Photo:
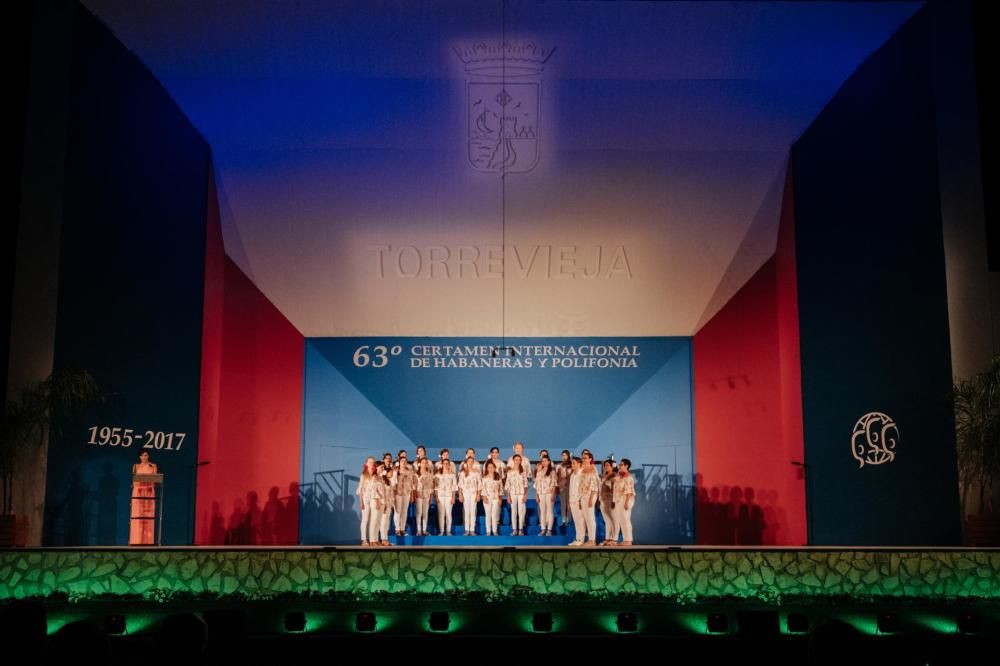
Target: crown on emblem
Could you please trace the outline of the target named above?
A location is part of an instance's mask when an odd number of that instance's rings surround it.
[[[453,47],[454,51],[464,65],[466,72],[483,76],[500,77],[509,77],[532,76],[541,73],[545,65],[557,48],[547,49],[532,42],[515,43],[504,41],[489,42],[481,41],[471,45]]]

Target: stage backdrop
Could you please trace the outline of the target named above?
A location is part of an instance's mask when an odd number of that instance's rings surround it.
[[[50,433],[43,542],[47,546],[124,545],[128,540],[132,464],[146,450],[165,476],[163,541],[167,544],[191,543],[198,427],[206,212],[210,157],[208,146],[147,69],[84,9],[78,7],[74,31],[65,191],[60,251],[55,366],[74,365],[93,372],[108,400]]]
[[[631,458],[640,490],[633,518],[637,543],[691,543],[694,534],[689,486],[692,476],[691,344],[688,338],[507,338],[520,354],[490,357],[495,338],[328,338],[308,339],[306,345],[302,483],[304,500],[300,516],[300,539],[303,544],[358,543],[359,512],[356,498],[357,480],[365,457],[405,449],[412,460],[417,444],[423,443],[434,460],[442,447],[450,448],[452,460],[462,460],[466,447],[473,447],[482,461],[492,446],[498,446],[505,461],[512,453],[512,442],[521,440],[533,461],[544,447],[555,460],[564,448],[576,455],[589,448],[599,460],[610,455]],[[530,534],[537,533],[537,516],[529,511]],[[552,543],[571,541],[572,530]],[[505,535],[502,542],[525,543]],[[509,524],[501,532],[509,535]]]

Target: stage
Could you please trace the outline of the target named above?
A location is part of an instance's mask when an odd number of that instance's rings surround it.
[[[0,551],[0,600],[61,595],[79,599],[113,596],[168,597],[175,594],[261,599],[273,596],[339,594],[361,598],[372,595],[443,595],[483,593],[497,600],[526,591],[554,600],[562,596],[605,598],[615,595],[640,595],[655,598],[702,600],[733,598],[771,602],[784,597],[820,600],[824,598],[979,599],[993,603],[1000,599],[1000,549],[852,548],[713,548],[658,546],[572,548],[539,546],[490,548],[460,545],[463,539],[455,538],[455,546],[395,547],[293,547],[33,548]]]

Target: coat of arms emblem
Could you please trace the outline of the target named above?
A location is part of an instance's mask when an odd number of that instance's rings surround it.
[[[540,125],[541,73],[555,49],[546,49],[533,43],[515,44],[508,42],[489,43],[480,42],[471,46],[454,48],[469,78],[466,83],[467,103],[467,155],[470,165],[478,171],[504,174],[531,171],[539,161]]]

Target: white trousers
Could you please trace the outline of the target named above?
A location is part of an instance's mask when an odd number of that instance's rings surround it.
[[[416,522],[417,526],[417,532],[421,534],[426,532],[427,530],[428,515],[430,503],[430,497],[419,496],[417,502]]]
[[[538,505],[539,521],[540,530],[552,530],[554,521],[553,511],[554,493],[536,495]]]
[[[574,499],[570,501],[570,510],[574,527],[575,533],[574,537],[575,541],[583,542],[585,537],[584,531],[585,527],[583,519],[583,512],[579,507],[579,499]]]
[[[490,497],[488,501],[484,496],[484,506],[486,522],[486,530],[487,534],[497,534],[498,530],[499,518],[501,505],[499,499]]]
[[[395,525],[396,532],[405,532],[409,509],[410,499],[410,495],[403,495],[394,497]]]
[[[374,532],[376,539],[377,537],[378,524],[380,521],[380,516],[374,506],[369,501],[361,511],[360,535],[362,542],[370,542],[370,532]]]
[[[452,529],[452,509],[453,503],[450,496],[445,499],[438,498],[437,503],[439,531],[441,535],[450,534]]]
[[[613,512],[610,507],[610,502],[602,502],[599,504],[605,527],[605,540],[613,540],[617,538],[617,533],[614,522]]]
[[[617,541],[619,531],[625,542],[632,542],[633,540],[631,517],[632,510],[631,506],[627,511],[624,507],[624,502],[616,503],[613,513],[613,516],[616,530],[612,540]]]
[[[389,533],[390,522],[392,511],[392,502],[388,500],[381,513],[380,534],[385,536],[381,537],[386,540]]]
[[[509,500],[511,516],[511,525],[513,530],[520,531],[524,531],[526,505],[524,496],[512,496]]]
[[[464,500],[463,505],[464,526],[466,534],[471,534],[475,533],[476,521],[476,513],[477,503],[473,496]]]
[[[386,531],[383,527],[383,517],[386,512],[381,511],[374,506],[370,506],[370,516],[368,538],[368,543],[378,543],[380,539],[387,539]]]
[[[591,541],[596,543],[596,516],[595,507],[587,505],[587,499],[581,501],[582,507],[580,510],[580,520],[582,520],[582,525],[576,522],[577,518],[573,517],[576,526],[578,539],[584,542],[588,536]],[[583,527],[583,537],[579,536],[581,527]]]

